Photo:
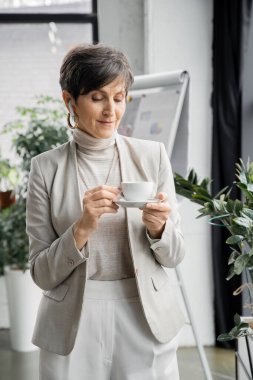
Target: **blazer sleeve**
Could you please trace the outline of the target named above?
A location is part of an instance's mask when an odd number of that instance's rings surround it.
[[[157,240],[153,240],[149,239],[151,248],[157,261],[163,266],[173,268],[181,262],[185,255],[184,242],[180,226],[181,218],[179,214],[172,169],[164,146],[161,142],[160,147],[160,160],[157,192],[165,192],[168,196],[168,202],[171,209],[170,215],[166,223],[161,239]]]
[[[82,252],[77,249],[73,233],[73,224],[60,236],[58,236],[53,226],[50,211],[50,199],[37,158],[33,158],[31,162],[31,168],[28,186],[26,214],[26,229],[29,239],[29,253],[30,269],[33,280],[41,289],[50,290],[58,285],[66,279],[76,267],[87,259]]]

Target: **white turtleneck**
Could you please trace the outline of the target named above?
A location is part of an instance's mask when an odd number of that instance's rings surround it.
[[[100,280],[116,280],[125,278],[134,277],[134,271],[131,258],[127,232],[125,208],[119,207],[117,214],[104,214],[100,219],[98,227],[93,233],[89,239],[89,247],[88,272],[89,279]],[[73,139],[76,143],[77,147],[77,159],[79,178],[79,188],[81,199],[87,190],[95,187],[104,184],[107,178],[107,185],[116,186],[120,186],[121,178],[120,168],[115,139],[117,132],[110,138],[106,139],[97,139],[78,129],[73,131]],[[109,176],[108,175],[110,167],[111,168]]]

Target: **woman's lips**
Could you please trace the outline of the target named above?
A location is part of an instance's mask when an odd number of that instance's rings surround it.
[[[114,121],[104,121],[98,120],[98,122],[106,125],[109,125],[114,123]]]

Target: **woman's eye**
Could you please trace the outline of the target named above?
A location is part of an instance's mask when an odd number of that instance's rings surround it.
[[[113,101],[118,102],[122,102],[123,99],[121,98],[117,98]]]
[[[99,101],[103,100],[103,96],[102,96],[99,94],[95,94],[92,96],[92,100],[95,101]]]

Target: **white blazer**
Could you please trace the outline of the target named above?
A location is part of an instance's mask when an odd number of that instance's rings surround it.
[[[83,300],[89,257],[85,257],[76,247],[72,229],[74,223],[82,214],[82,200],[79,195],[77,172],[76,146],[73,140],[50,151],[43,153],[32,159],[27,200],[27,230],[30,246],[30,270],[34,281],[44,291],[38,312],[33,339],[33,343],[41,348],[62,355],[68,355],[73,348],[78,328],[81,312],[85,312]],[[118,135],[116,141],[118,147],[122,179],[124,181],[152,181],[156,184],[154,193],[161,191],[168,193],[168,201],[172,210],[161,239],[150,245],[146,233],[146,228],[142,221],[142,213],[139,209],[127,208],[127,222],[130,248],[139,295],[148,324],[157,341],[164,343],[170,341],[178,332],[184,323],[185,319],[178,305],[169,277],[163,267],[174,267],[181,262],[184,256],[183,240],[180,229],[180,219],[177,209],[173,175],[164,145],[160,143],[125,137]]]

